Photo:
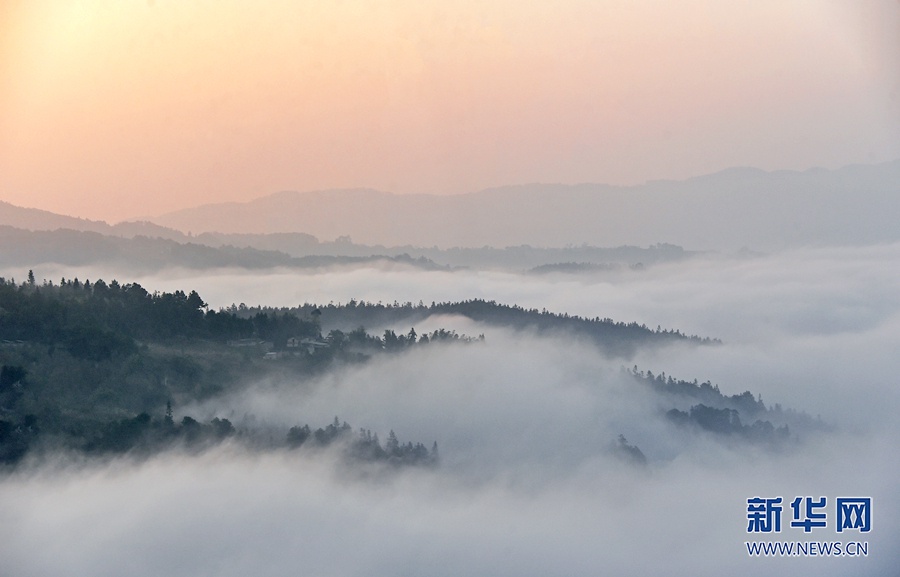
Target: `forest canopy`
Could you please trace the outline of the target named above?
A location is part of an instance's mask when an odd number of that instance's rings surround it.
[[[610,358],[626,357],[638,347],[680,341],[702,346],[719,343],[714,339],[683,335],[678,331],[616,321],[609,318],[585,318],[478,299],[453,303],[370,303],[352,300],[344,304],[306,304],[291,308],[234,306],[212,311],[196,291],[150,292],[139,284],[71,279],[38,284],[30,270],[24,283],[0,279],[0,462],[14,464],[30,451],[40,448],[61,448],[95,454],[156,450],[178,444],[197,447],[227,439],[254,439],[254,431],[237,429],[228,419],[216,417],[204,423],[186,414],[176,424],[172,408],[219,396],[267,375],[288,376],[302,381],[338,365],[364,362],[374,355],[393,354],[434,343],[474,344],[485,340],[442,328],[419,334],[413,326],[435,315],[460,315],[483,325],[587,340]],[[818,426],[805,415],[766,406],[749,392],[728,397],[709,384],[690,383],[635,370],[627,375],[673,402],[665,417],[675,426],[691,426],[709,432],[772,445],[788,439],[792,429]],[[348,426],[335,424],[313,431],[307,425],[292,427],[277,446],[328,445],[339,437],[356,457],[409,464],[435,463],[437,458],[420,443],[401,445],[391,433],[384,445],[369,431],[348,437]],[[641,450],[622,441],[612,443],[614,450],[635,457]],[[365,326],[403,326],[409,330],[384,329],[380,334],[369,334]]]

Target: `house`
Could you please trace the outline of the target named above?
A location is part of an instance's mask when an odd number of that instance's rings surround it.
[[[313,354],[316,349],[325,348],[330,346],[329,343],[316,338],[308,338],[292,337],[287,339],[286,344],[286,349],[292,354],[297,354],[300,350],[305,348],[309,354]]]

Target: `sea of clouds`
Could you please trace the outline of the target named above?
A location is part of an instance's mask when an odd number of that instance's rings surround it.
[[[341,267],[311,271],[173,271],[119,282],[140,282],[147,290],[197,290],[213,308],[242,303],[278,306],[349,301],[452,301],[474,298],[674,329],[723,340],[720,346],[679,345],[638,351],[632,358],[607,358],[591,345],[569,337],[518,333],[450,316],[418,323],[417,332],[440,326],[487,337],[483,343],[421,347],[301,381],[260,380],[226,396],[178,410],[200,417],[225,416],[238,425],[285,427],[297,424],[324,425],[335,416],[385,437],[393,429],[402,441],[439,443],[442,464],[436,469],[379,470],[348,467],[335,451],[250,451],[234,442],[194,456],[171,451],[142,461],[81,462],[67,456],[27,465],[0,480],[0,567],[10,575],[549,575],[890,574],[900,561],[900,491],[896,491],[900,355],[900,244],[867,247],[806,249],[750,258],[711,256],[634,271],[538,276],[492,271],[428,272],[400,266]],[[674,427],[663,418],[661,398],[629,381],[620,370],[633,365],[687,380],[711,380],[727,395],[749,390],[766,402],[805,411],[835,426],[830,432],[797,438],[788,450],[773,452]],[[836,535],[832,524],[811,534],[785,530],[780,540],[865,540],[870,544],[867,558],[751,558],[746,554],[748,497],[781,496],[873,497],[873,530],[867,534]],[[34,268],[40,278],[115,278],[108,269]],[[620,433],[644,452],[649,462],[645,468],[620,459],[609,447]]]

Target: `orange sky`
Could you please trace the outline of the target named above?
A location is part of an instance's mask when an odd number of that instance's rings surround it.
[[[499,185],[540,181],[634,183],[657,178],[681,178],[737,165],[796,169],[900,158],[900,3],[892,1],[764,0],[753,2],[630,0],[341,1],[145,0],[0,0],[0,200],[85,217],[112,221],[156,214],[209,202],[250,199],[277,191],[363,186],[401,193],[461,193]]]

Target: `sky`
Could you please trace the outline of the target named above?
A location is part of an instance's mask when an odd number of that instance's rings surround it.
[[[435,1],[258,2],[183,0],[1,0],[0,5],[0,201],[109,222],[149,216],[207,203],[248,200],[283,190],[370,187],[396,193],[459,194],[494,186],[535,182],[635,184],[658,178],[683,178],[739,165],[772,170],[880,162],[900,158],[900,3],[802,0],[723,3],[715,0],[645,1]]]

